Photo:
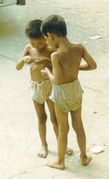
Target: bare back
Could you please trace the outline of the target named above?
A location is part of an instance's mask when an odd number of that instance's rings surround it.
[[[78,75],[80,64],[82,57],[82,46],[78,44],[72,44],[70,42],[68,46],[64,46],[64,47],[56,51],[53,56],[56,58],[59,57],[58,60],[56,59],[54,59],[54,61],[56,60],[58,61],[58,64],[56,65],[60,66],[61,70],[61,74],[58,74],[58,76],[62,75],[62,83],[67,83],[73,81],[78,78]],[[51,64],[55,67],[54,63],[53,61],[53,64]],[[53,67],[53,74],[55,69],[56,70],[55,68],[54,69]],[[58,70],[58,68],[56,69]],[[57,74],[57,71],[56,72]]]

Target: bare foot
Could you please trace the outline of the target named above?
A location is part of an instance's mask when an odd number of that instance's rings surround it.
[[[42,145],[40,150],[37,155],[39,156],[37,157],[46,158],[47,157],[48,151],[48,147],[46,145]]]
[[[73,154],[73,150],[69,148],[67,148],[65,153],[68,155],[72,155]]]
[[[61,170],[64,170],[65,168],[65,164],[62,162],[58,163],[60,162],[56,162],[48,164],[49,167]]]
[[[86,157],[88,156],[81,157],[80,155],[80,160],[82,165],[84,166],[88,165],[92,158],[90,156]]]

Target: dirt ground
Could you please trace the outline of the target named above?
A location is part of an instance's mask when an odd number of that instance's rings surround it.
[[[109,19],[108,21],[109,13],[109,5],[108,0],[87,0],[89,1],[81,0],[67,0],[69,1],[61,0],[62,1],[54,0],[27,0],[26,6],[16,6],[16,5],[0,8],[0,179],[58,179],[109,179],[109,131],[109,69],[108,71],[109,63]],[[98,65],[97,70],[88,72],[80,72],[79,77],[84,90],[83,111],[83,118],[87,139],[87,151],[92,154],[93,159],[90,164],[86,167],[81,166],[79,160],[79,152],[74,131],[70,127],[69,136],[69,146],[74,149],[74,154],[70,157],[66,156],[66,169],[62,171],[57,170],[47,167],[47,163],[57,157],[56,150],[56,141],[50,121],[47,106],[46,108],[48,116],[47,129],[47,138],[49,146],[49,156],[45,159],[41,159],[37,157],[37,152],[40,147],[40,142],[37,129],[37,120],[33,106],[30,91],[29,81],[30,79],[28,66],[23,70],[19,72],[15,69],[16,62],[19,58],[24,47],[27,42],[24,33],[24,29],[27,22],[32,19],[38,18],[42,19],[51,14],[60,14],[65,18],[68,28],[68,36],[71,41],[78,41],[84,44],[95,59]],[[90,150],[96,146],[103,146],[104,152],[97,154],[93,154]],[[69,124],[70,122],[70,116],[69,118]]]

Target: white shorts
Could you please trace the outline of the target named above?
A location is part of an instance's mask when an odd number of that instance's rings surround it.
[[[49,98],[51,91],[51,82],[48,78],[48,80],[44,80],[44,81],[40,83],[36,81],[32,81],[31,87],[32,89],[32,96],[33,100],[34,100],[39,103],[42,104]]]
[[[82,97],[83,91],[80,84],[78,79],[72,82],[59,85],[53,83],[52,86],[52,91],[50,97],[51,100],[58,105],[61,110],[65,112],[74,111],[78,109],[81,105],[82,101]]]

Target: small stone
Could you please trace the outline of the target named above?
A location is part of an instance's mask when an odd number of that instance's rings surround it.
[[[97,114],[97,111],[94,111],[93,114]]]

